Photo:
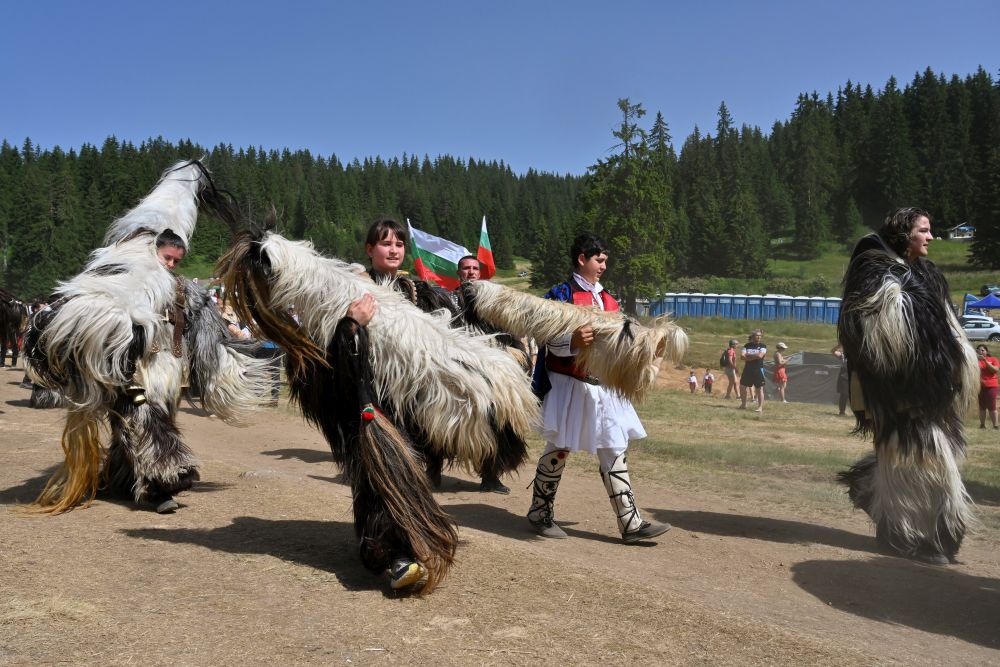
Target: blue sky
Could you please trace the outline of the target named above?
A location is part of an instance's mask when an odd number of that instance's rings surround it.
[[[506,161],[519,173],[529,168],[578,175],[609,151],[621,96],[643,103],[650,115],[662,110],[678,147],[696,126],[713,131],[720,102],[725,100],[736,123],[768,127],[790,115],[798,92],[833,92],[848,79],[881,88],[891,74],[904,84],[929,65],[937,73],[968,75],[981,65],[996,79],[1000,68],[996,31],[1000,21],[1000,3],[993,0],[826,2],[609,2],[545,0],[338,3],[285,1],[61,2],[5,2],[0,10],[0,137],[19,145],[26,136],[44,148],[100,144],[109,134],[137,142],[158,134],[173,142],[186,137],[203,144],[302,149],[347,160],[375,155],[444,154]]]

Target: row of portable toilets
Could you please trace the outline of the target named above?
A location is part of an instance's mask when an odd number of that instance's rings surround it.
[[[649,300],[649,315],[656,316],[671,314],[677,317],[718,317],[729,319],[766,321],[775,320],[787,320],[837,324],[841,305],[841,298],[774,295],[749,295],[682,293],[669,293]]]

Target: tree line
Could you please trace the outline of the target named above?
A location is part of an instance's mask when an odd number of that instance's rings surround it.
[[[177,160],[205,157],[219,185],[231,191],[252,216],[275,204],[286,236],[311,239],[322,252],[350,259],[363,258],[363,236],[370,222],[381,214],[410,219],[417,227],[475,249],[482,215],[486,215],[497,266],[511,269],[515,254],[532,260],[532,285],[542,288],[564,278],[569,267],[566,251],[575,232],[597,230],[611,243],[614,265],[607,278],[628,302],[674,282],[717,276],[736,279],[766,277],[769,257],[815,258],[829,240],[848,244],[898,206],[917,205],[932,211],[936,231],[966,222],[977,228],[970,259],[981,267],[1000,268],[1000,85],[981,67],[973,75],[947,77],[927,69],[902,88],[893,77],[879,90],[848,81],[833,94],[801,93],[789,117],[765,131],[735,122],[724,102],[719,106],[716,127],[707,133],[697,126],[676,151],[664,113],[657,112],[650,124],[641,103],[619,99],[621,122],[614,130],[615,148],[580,176],[529,171],[517,175],[501,161],[408,155],[348,161],[297,151],[219,145],[209,149],[185,140],[175,144],[157,137],[136,145],[109,137],[101,147],[84,144],[79,150],[41,149],[28,139],[19,147],[0,143],[0,269],[5,287],[23,295],[44,295],[58,280],[75,274],[102,238],[109,221],[135,204],[154,185],[162,170]],[[211,262],[228,246],[228,233],[217,221],[202,219],[192,243],[192,254]]]

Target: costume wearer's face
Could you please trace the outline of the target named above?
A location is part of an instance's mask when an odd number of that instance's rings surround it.
[[[181,262],[186,254],[185,250],[176,246],[165,245],[157,248],[157,255],[159,260],[164,266],[170,270],[174,270]]]
[[[376,272],[392,276],[397,273],[403,262],[405,255],[405,244],[392,230],[375,245],[366,244],[366,250],[371,261],[372,267]]]
[[[933,238],[930,221],[926,216],[920,216],[911,228],[907,250],[907,256],[911,259],[919,257],[927,257],[929,249],[929,243]]]
[[[607,268],[608,254],[602,253],[587,258],[581,253],[577,259],[577,273],[586,280],[593,284],[597,283]]]
[[[457,272],[459,277],[462,282],[479,280],[481,275],[481,269],[478,260],[473,260],[468,259],[460,261]]]

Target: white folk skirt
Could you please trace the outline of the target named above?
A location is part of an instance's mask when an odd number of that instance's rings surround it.
[[[551,448],[594,453],[603,448],[614,450],[617,455],[625,452],[630,440],[643,438],[647,435],[631,403],[627,400],[610,392],[598,385],[593,385],[562,374],[548,373],[552,389],[546,395],[542,405],[542,435]]]

